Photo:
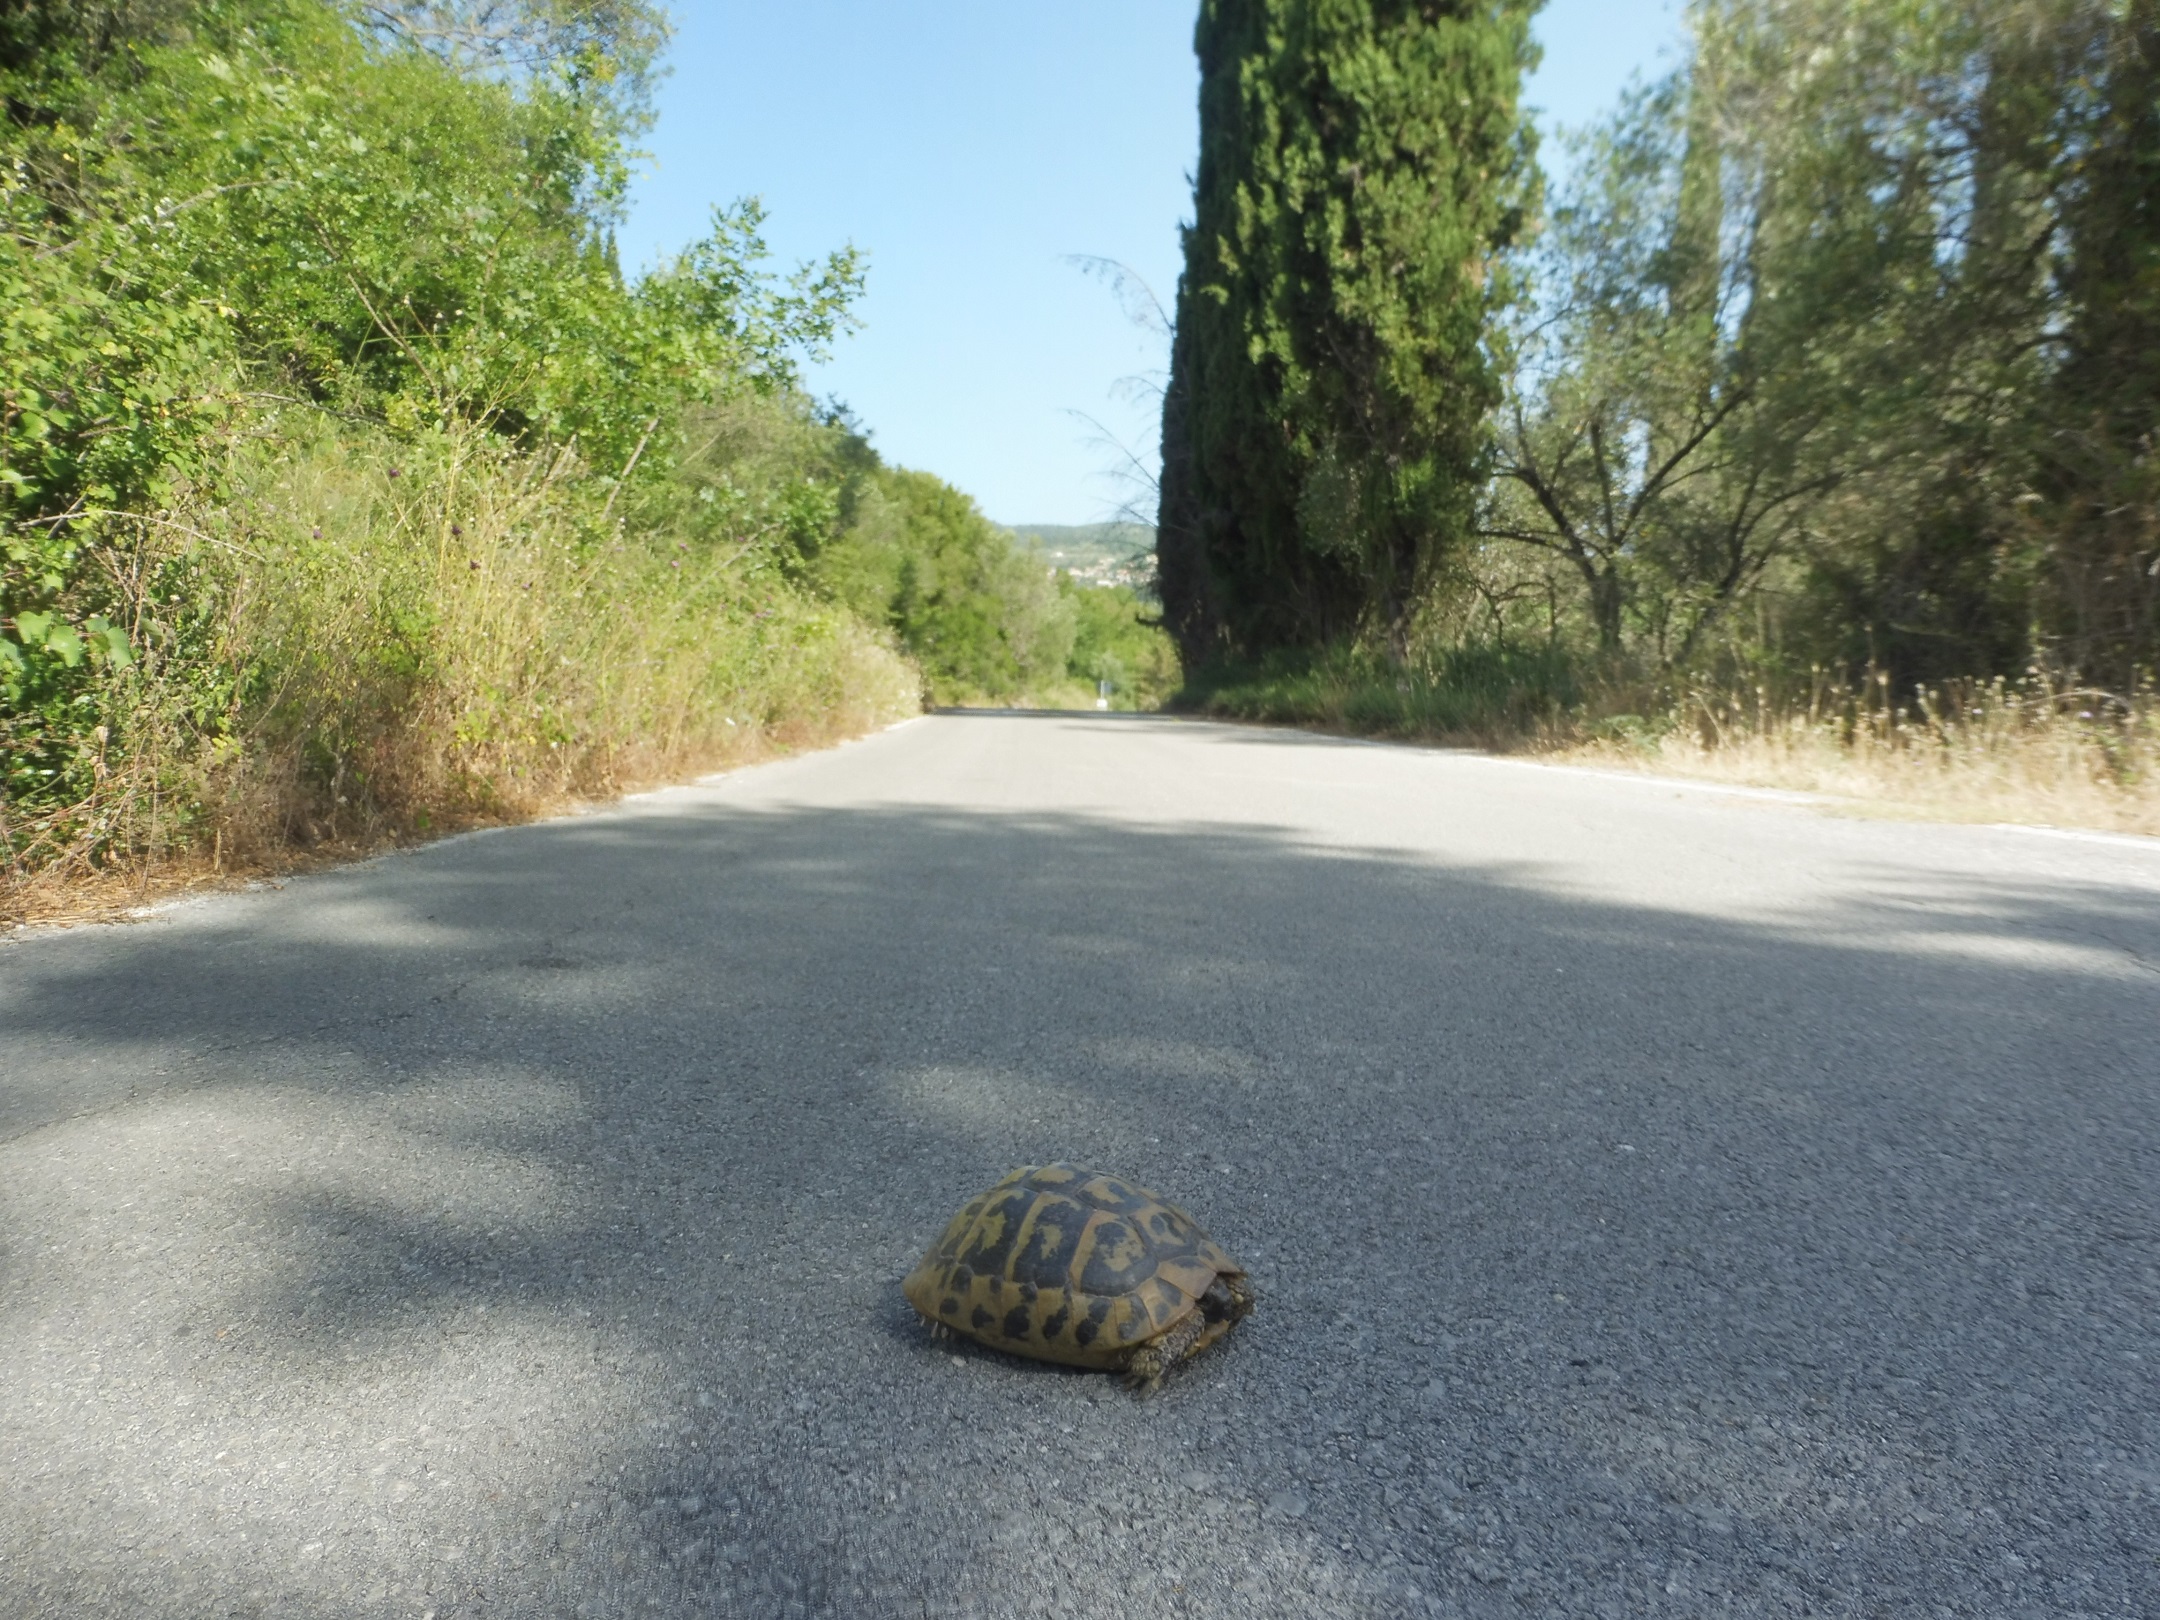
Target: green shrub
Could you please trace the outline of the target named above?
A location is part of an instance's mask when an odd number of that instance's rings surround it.
[[[1400,662],[1372,650],[1341,646],[1314,653],[1282,652],[1248,664],[1225,664],[1195,672],[1178,698],[1180,706],[1239,719],[1312,724],[1368,734],[1488,742],[1516,739],[1554,727],[1582,700],[1581,670],[1563,649],[1471,643],[1441,647]]]
[[[70,10],[38,1],[0,20],[0,848],[16,883],[206,844],[220,852],[382,832],[498,813],[905,711],[917,679],[889,645],[809,587],[804,568],[844,521],[818,446],[801,441],[700,484],[689,475],[707,418],[725,411],[794,429],[793,360],[843,329],[861,268],[849,250],[783,278],[766,270],[754,204],[716,215],[712,235],[651,276],[626,282],[611,248],[643,73],[661,24],[641,0],[575,9],[564,50],[538,51],[516,72],[449,59],[400,36],[393,7],[363,29],[330,0],[211,0]]]

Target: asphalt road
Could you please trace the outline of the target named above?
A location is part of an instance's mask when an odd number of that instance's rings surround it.
[[[1153,719],[941,716],[828,753],[109,927],[30,936],[0,949],[0,1616],[877,1616],[2154,1615],[2160,1596],[2160,846],[1838,818],[1785,804],[1444,754]],[[1088,1376],[929,1343],[897,1281],[963,1198],[1013,1164],[1056,1156],[1116,1169],[1187,1205],[1256,1276],[1258,1312],[1150,1402]]]

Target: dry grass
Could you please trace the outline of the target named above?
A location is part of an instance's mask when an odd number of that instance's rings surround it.
[[[853,618],[794,591],[759,547],[655,543],[600,524],[567,493],[566,467],[507,456],[470,434],[398,451],[282,428],[235,453],[219,503],[181,506],[153,521],[114,525],[99,537],[100,560],[131,607],[140,663],[113,676],[78,800],[0,828],[12,858],[0,882],[0,923],[112,914],[178,888],[282,872],[480,824],[514,820],[869,730],[921,706],[915,668]]]
[[[1345,651],[1206,673],[1182,694],[1182,706],[1227,718],[1429,742],[1834,796],[1855,812],[1983,822],[2017,822],[2160,836],[2160,701],[2150,689],[2126,697],[2088,690],[2038,673],[2021,683],[1971,683],[1928,691],[1901,705],[1880,681],[1853,687],[1817,678],[1806,690],[1688,688],[1582,674],[1558,656],[1471,647],[1401,663]]]
[[[226,847],[221,824],[206,846],[200,839],[175,839],[126,859],[93,865],[56,863],[41,870],[0,877],[0,934],[27,927],[116,921],[145,916],[160,903],[185,896],[280,884],[285,877],[341,865],[483,827],[512,825],[593,807],[627,794],[846,741],[888,722],[834,715],[824,724],[788,725],[727,740],[711,753],[678,755],[672,768],[649,776],[613,773],[606,793],[521,796],[483,810],[451,810],[429,818],[425,830],[378,821],[372,829],[325,831],[316,842],[282,840],[260,834],[260,823],[282,818],[287,809],[270,794],[241,811],[254,810],[258,835]]]
[[[2019,685],[1997,682],[1929,690],[1907,704],[1894,703],[1881,685],[1856,690],[1820,685],[1804,699],[1780,702],[1764,690],[1741,696],[1697,691],[1686,694],[1655,728],[1630,715],[1604,720],[1591,738],[1555,736],[1547,746],[1568,761],[1623,766],[1704,779],[1821,793],[1849,800],[1857,809],[1963,822],[2038,824],[2160,836],[2160,706],[2149,693],[2124,698],[2036,676]]]

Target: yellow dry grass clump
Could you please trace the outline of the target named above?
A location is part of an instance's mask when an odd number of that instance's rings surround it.
[[[1806,699],[1780,702],[1763,689],[1743,696],[1700,690],[1688,693],[1655,729],[1627,717],[1602,722],[1594,738],[1556,737],[1556,753],[1571,760],[1822,794],[1850,801],[1855,809],[1954,821],[2051,825],[2160,836],[2160,705],[2149,692],[2124,697],[2073,686],[2036,673],[2022,684],[1997,681],[1931,689],[1900,705],[1881,682],[1857,689],[1819,685]]]
[[[567,456],[524,458],[491,446],[479,433],[449,433],[416,448],[355,447],[349,437],[296,435],[289,425],[226,469],[218,502],[181,503],[155,519],[117,521],[97,538],[101,560],[132,608],[137,663],[113,676],[92,787],[80,803],[7,829],[15,857],[0,889],[0,919],[81,913],[216,872],[267,871],[463,825],[522,818],[564,804],[862,732],[921,709],[916,668],[857,619],[790,586],[781,559],[756,535],[726,546],[642,537],[567,497]]]

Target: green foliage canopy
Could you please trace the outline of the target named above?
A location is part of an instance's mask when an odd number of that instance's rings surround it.
[[[653,275],[625,282],[611,240],[663,19],[639,0],[343,7],[328,0],[120,0],[85,7],[15,0],[0,15],[0,694],[13,802],[75,791],[92,767],[111,694],[102,674],[143,652],[109,553],[99,542],[118,522],[173,524],[176,506],[216,500],[221,467],[279,411],[298,407],[395,438],[477,432],[523,454],[548,454],[562,477],[589,488],[595,541],[627,486],[666,487],[689,406],[792,387],[795,360],[845,329],[863,268],[851,249],[782,277],[768,270],[754,202],[716,215],[712,234]]]
[[[1190,659],[1374,632],[1399,640],[1420,600],[1468,536],[1495,377],[1488,319],[1511,296],[1505,256],[1522,232],[1534,194],[1530,136],[1516,104],[1521,75],[1532,59],[1528,0],[1204,0],[1195,35],[1201,70],[1201,150],[1165,410],[1159,552],[1165,610]]]
[[[1488,549],[1472,572],[1502,629],[1534,622],[1555,636],[1577,621],[1598,653],[1662,668],[1823,666],[1884,672],[1899,686],[2022,672],[2034,659],[2125,690],[2160,658],[2160,488],[2153,451],[2160,417],[2160,7],[2147,0],[1701,0],[1690,10],[1691,58],[1673,78],[1636,95],[1591,139],[1534,264],[1541,293],[1500,418],[1500,462],[1481,522]]]
[[[1075,612],[1040,555],[1017,546],[1010,535],[985,517],[970,498],[927,473],[880,468],[858,496],[854,525],[818,558],[817,576],[836,596],[873,621],[887,624],[923,665],[933,701],[952,702],[980,696],[1006,700],[1065,680],[1076,629]]]

